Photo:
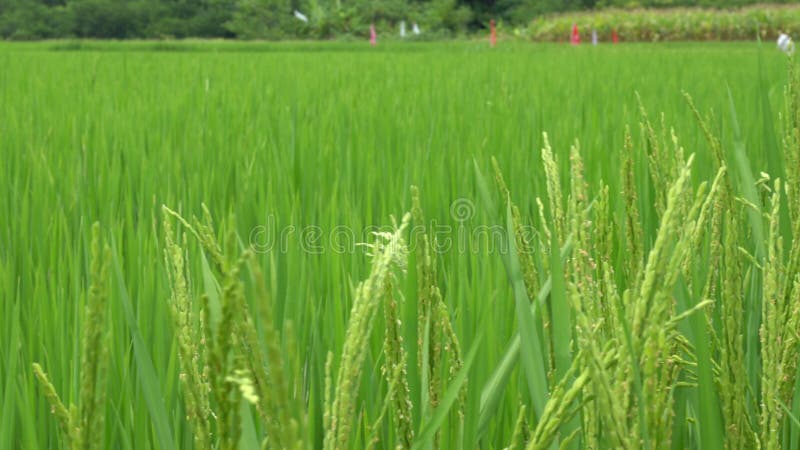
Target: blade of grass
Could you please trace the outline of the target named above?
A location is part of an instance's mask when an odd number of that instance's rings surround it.
[[[204,290],[209,299],[209,313],[212,328],[215,328],[218,323],[221,316],[221,304],[219,298],[219,284],[209,264],[204,252],[199,252],[202,266],[202,273]]]
[[[15,382],[15,377],[17,373],[17,364],[19,352],[19,302],[14,307],[11,319],[11,334],[9,343],[9,347],[5,349],[7,356],[8,371],[5,375],[5,382],[3,404],[0,416],[0,440],[1,448],[13,448],[12,442],[13,428],[16,421],[15,414],[16,393]]]
[[[501,361],[484,386],[481,395],[481,407],[478,437],[482,435],[488,425],[489,421],[494,415],[501,399],[510,375],[516,366],[520,350],[521,340],[519,332],[517,330],[503,353]],[[549,275],[538,292],[536,300],[530,306],[531,315],[538,321],[538,316],[541,306],[547,299],[550,294],[552,286],[552,279]],[[563,261],[567,258],[572,248],[572,242],[570,238],[562,247],[560,254]]]
[[[552,315],[552,334],[555,365],[555,380],[562,380],[566,375],[572,364],[571,347],[572,327],[570,315],[570,308],[567,302],[566,284],[556,234],[555,232],[551,236],[550,267],[551,271],[552,287],[550,299],[550,308]],[[561,425],[559,434],[563,437],[569,436],[580,427],[579,417],[575,416]],[[571,440],[567,448],[578,449],[578,440]],[[555,230],[555,225],[550,228]]]
[[[174,450],[174,441],[166,409],[163,402],[165,398],[161,389],[161,384],[152,363],[152,358],[139,330],[138,324],[124,280],[116,249],[116,245],[112,237],[112,257],[114,272],[125,317],[132,339],[137,370],[142,391],[151,419],[159,445],[162,450]]]
[[[714,381],[711,352],[711,338],[708,332],[708,326],[705,314],[691,314],[688,319],[691,331],[688,337],[694,348],[697,365],[698,383],[696,391],[698,398],[698,407],[697,416],[700,444],[703,450],[723,449],[724,440],[719,398],[716,393],[716,385]],[[697,302],[692,302],[692,298],[698,298],[698,293],[692,295],[688,290],[685,280],[681,277],[676,288],[676,298],[682,307],[692,308]]]
[[[422,423],[426,423],[430,417],[430,379],[429,381],[430,363],[429,359],[430,355],[429,351],[430,345],[430,317],[429,314],[426,318],[423,340],[421,366],[421,404],[420,419]]]
[[[419,332],[418,327],[417,270],[417,254],[416,247],[420,243],[412,243],[408,256],[408,265],[409,269],[406,277],[405,302],[403,302],[404,313],[403,322],[404,338],[403,342],[408,356],[407,367],[409,388],[412,405],[412,429],[418,429],[421,417],[421,383],[418,362],[418,352],[417,337]]]
[[[467,381],[467,376],[471,367],[474,362],[482,337],[482,332],[478,332],[461,369],[449,384],[447,389],[439,404],[431,413],[430,420],[426,421],[425,425],[419,432],[414,444],[411,450],[417,450],[430,447],[434,436],[444,422],[452,406],[456,400],[463,385]]]
[[[520,355],[532,405],[536,416],[540,418],[548,398],[548,386],[545,368],[545,357],[546,351],[542,348],[541,339],[538,333],[538,324],[534,315],[530,309],[531,301],[527,295],[517,253],[511,207],[509,202],[506,221],[507,228],[509,277],[514,293],[519,332],[521,338]]]
[[[764,223],[760,213],[764,209],[755,185],[755,180],[748,157],[730,87],[728,87],[729,110],[733,132],[733,157],[735,162],[734,169],[739,178],[734,177],[733,181],[737,187],[740,196],[757,207],[757,211],[752,208],[746,208],[752,235],[750,241],[756,246],[754,255],[758,264],[762,264],[766,253],[764,245],[765,240]],[[759,383],[760,362],[759,331],[761,324],[760,278],[756,275],[759,271],[752,271],[750,288],[746,296],[744,313],[747,332],[745,339],[745,355],[748,376],[753,392],[760,392]]]
[[[561,380],[572,364],[570,345],[572,330],[569,305],[567,303],[567,295],[562,262],[560,257],[557,239],[554,232],[551,238],[550,266],[551,270],[552,288],[550,298],[550,306],[552,313],[552,329],[555,365],[556,365],[556,380]]]
[[[800,390],[800,367],[796,369],[795,384],[793,391],[792,405],[791,412],[792,416],[797,417],[800,413],[800,395],[797,394]],[[798,444],[800,444],[800,424],[792,420],[790,428],[790,444],[789,448],[798,448]]]
[[[639,365],[639,361],[638,356],[634,350],[633,341],[630,324],[624,314],[625,309],[622,297],[617,295],[618,306],[617,304],[617,320],[622,326],[627,352],[630,356],[630,366],[632,370],[634,379],[634,387],[638,403],[643,405],[642,384],[641,369]],[[648,429],[643,406],[638,408],[638,419],[642,437],[642,448],[646,450],[651,449]]]
[[[239,443],[239,448],[246,449],[257,449],[260,447],[257,436],[256,429],[249,403],[245,400],[242,400],[240,407],[240,414],[242,427],[241,432],[242,430]]]

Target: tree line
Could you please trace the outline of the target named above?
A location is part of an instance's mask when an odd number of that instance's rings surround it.
[[[451,0],[0,0],[0,38],[17,40],[63,38],[146,39],[200,37],[205,38],[280,39],[321,39],[365,35],[373,22],[380,30],[394,29],[402,22],[419,24],[424,36],[431,38],[458,35],[486,28],[493,17],[505,24],[517,25],[529,23],[533,18],[548,14],[610,7],[629,8],[643,7],[656,8],[679,7],[735,7],[756,3],[756,0]],[[295,10],[301,12],[308,21],[294,17]],[[798,3],[798,0],[779,0],[778,3]]]

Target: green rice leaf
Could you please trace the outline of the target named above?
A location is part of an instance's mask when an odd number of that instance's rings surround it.
[[[434,436],[444,422],[451,408],[456,400],[463,385],[466,381],[470,369],[475,360],[475,357],[479,348],[483,333],[479,332],[476,336],[466,357],[463,366],[450,383],[438,406],[432,412],[430,418],[425,424],[418,434],[412,449],[417,450],[430,447]]]
[[[545,369],[545,357],[546,351],[542,348],[541,339],[538,332],[539,325],[530,307],[531,301],[527,295],[519,262],[513,228],[510,201],[507,210],[507,221],[509,272],[509,277],[514,293],[519,332],[521,337],[520,346],[520,356],[532,404],[537,417],[540,417],[548,397],[548,386]]]
[[[122,273],[115,245],[112,239],[112,257],[114,272],[125,317],[132,339],[136,366],[142,391],[161,450],[174,450],[174,441],[166,409],[163,402],[165,398],[161,389],[161,384],[152,363],[152,358],[147,346],[139,330],[138,324]]]

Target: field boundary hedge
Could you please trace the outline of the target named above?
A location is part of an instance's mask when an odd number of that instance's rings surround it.
[[[609,9],[596,11],[545,16],[532,20],[526,34],[533,41],[568,42],[572,25],[577,23],[584,42],[591,40],[591,30],[596,30],[601,41],[611,41],[613,29],[618,33],[620,41],[715,41],[754,40],[759,36],[763,39],[774,39],[782,30],[797,38],[800,34],[800,5],[762,5],[736,9],[713,9],[691,8],[659,9]]]

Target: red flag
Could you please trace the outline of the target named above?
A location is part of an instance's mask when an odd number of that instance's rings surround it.
[[[490,43],[491,47],[495,47],[496,45],[497,38],[496,33],[496,28],[494,19],[490,19]]]
[[[576,45],[580,44],[580,35],[577,24],[573,24],[571,37],[571,41],[570,41],[572,45]]]
[[[612,31],[612,40],[614,44],[617,44],[619,42],[619,38],[616,30],[614,28]]]
[[[376,31],[373,23],[370,26],[370,43],[372,46],[376,46],[377,42],[377,38]]]

